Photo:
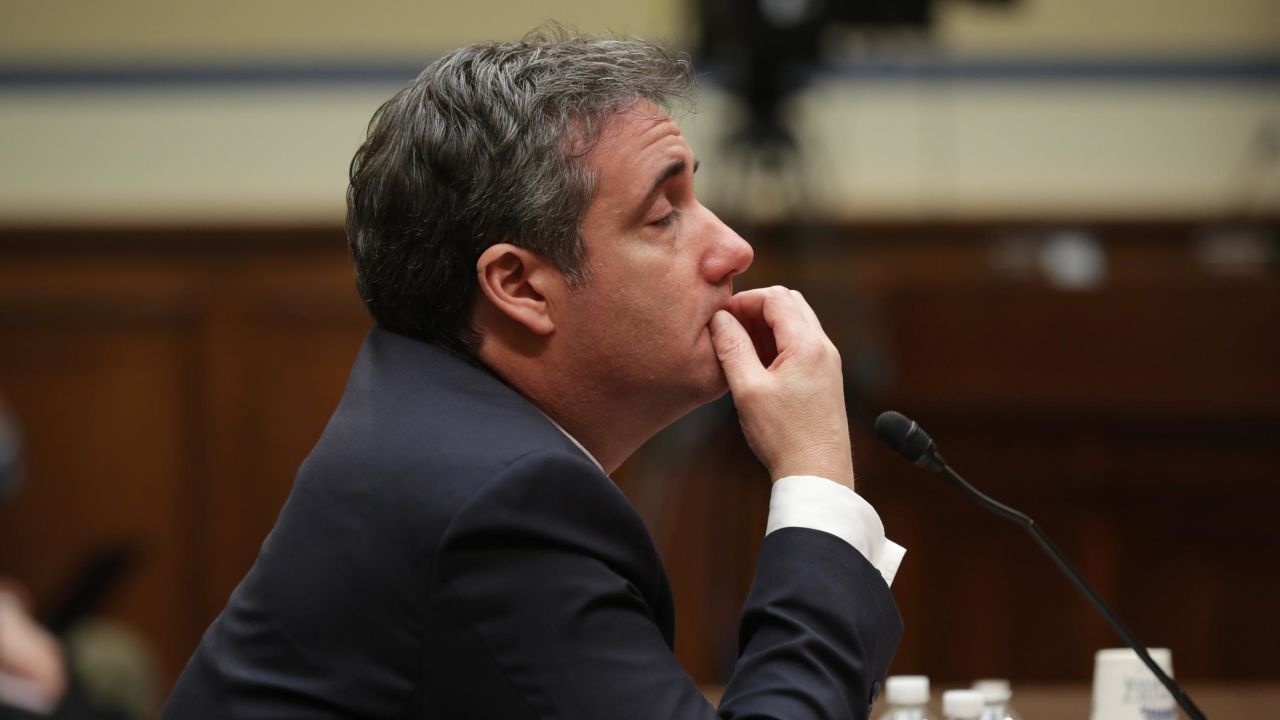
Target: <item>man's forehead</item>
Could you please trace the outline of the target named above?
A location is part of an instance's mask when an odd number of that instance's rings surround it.
[[[631,151],[641,150],[667,138],[682,138],[681,130],[677,122],[664,110],[648,100],[642,100],[608,118],[601,132],[599,140],[593,148],[591,154],[606,155],[624,145]]]
[[[623,180],[628,184],[643,183],[646,176],[674,159],[683,159],[691,154],[677,122],[665,111],[650,101],[644,100],[610,118],[599,139],[586,158],[586,164],[601,174],[601,181],[610,184]]]
[[[619,116],[640,126],[657,126],[669,123],[679,134],[679,126],[667,111],[650,100],[643,98],[622,111]]]

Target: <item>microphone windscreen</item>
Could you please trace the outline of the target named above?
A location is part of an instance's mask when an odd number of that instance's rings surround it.
[[[887,411],[880,414],[877,418],[874,425],[875,431],[878,437],[896,452],[901,453],[906,443],[906,439],[914,423],[904,415],[895,411]]]
[[[913,463],[917,463],[933,446],[932,440],[914,421],[895,411],[886,411],[878,416],[875,423],[875,432],[893,450]]]

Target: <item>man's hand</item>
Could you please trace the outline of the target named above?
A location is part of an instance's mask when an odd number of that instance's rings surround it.
[[[19,596],[0,577],[0,701],[46,714],[56,707],[65,692],[67,685],[61,650],[55,638],[36,623],[27,612]]]
[[[734,296],[725,310],[716,311],[709,324],[712,340],[735,402],[746,439],[755,454],[768,469],[773,480],[793,475],[818,475],[854,489],[854,478],[839,353],[822,329],[816,315],[799,292],[778,286],[765,289],[745,291]]]

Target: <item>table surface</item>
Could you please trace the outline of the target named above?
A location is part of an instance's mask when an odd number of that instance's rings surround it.
[[[1280,719],[1280,682],[1264,683],[1191,683],[1186,686],[1187,691],[1209,720],[1261,720]],[[1091,690],[1089,685],[1014,685],[1012,706],[1023,720],[1088,720],[1091,701]],[[941,692],[956,686],[933,687],[930,705],[934,717],[941,718]],[[717,702],[723,689],[718,687],[705,687],[704,692],[713,703]],[[872,717],[877,718],[884,708],[883,696],[873,709]]]

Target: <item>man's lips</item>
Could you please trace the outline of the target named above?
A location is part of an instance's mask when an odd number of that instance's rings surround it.
[[[706,322],[709,324],[711,318],[717,311],[722,310],[732,313],[730,309],[732,302],[732,294],[722,300],[713,307],[706,317]]]
[[[727,299],[712,307],[710,311],[705,316],[704,322],[699,330],[699,338],[705,332],[709,337],[710,333],[709,324],[715,313],[721,310],[729,311],[729,307],[730,301]]]

